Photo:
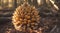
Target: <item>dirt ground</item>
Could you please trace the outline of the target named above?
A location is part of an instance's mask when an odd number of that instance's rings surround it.
[[[0,24],[0,33],[23,33],[16,30],[15,29],[12,24],[12,22],[8,22],[6,23]],[[60,29],[59,31],[59,26],[58,28],[56,24],[54,27],[46,31],[47,33],[59,33]],[[43,20],[45,18],[40,19]],[[52,20],[51,22],[53,22]],[[48,19],[47,18],[47,20],[48,20]],[[45,21],[46,21],[46,20],[45,19]],[[55,21],[55,20],[54,19],[54,21]],[[47,31],[48,31],[49,32],[47,32]]]

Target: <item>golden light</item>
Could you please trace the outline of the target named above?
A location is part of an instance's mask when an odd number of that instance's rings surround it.
[[[38,5],[41,5],[42,4],[42,0],[37,0]]]
[[[7,1],[8,0],[4,0],[3,3],[6,3]]]
[[[8,7],[12,7],[14,5],[10,4],[9,3]]]
[[[12,0],[9,0],[9,2],[12,2]]]
[[[51,0],[50,1],[57,10],[59,10],[58,6],[55,4],[54,5],[55,2]]]
[[[13,0],[9,0],[9,2],[8,7],[12,7],[13,5]]]

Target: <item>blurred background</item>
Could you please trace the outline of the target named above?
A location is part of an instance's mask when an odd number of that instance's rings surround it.
[[[60,0],[28,0],[27,2],[31,5],[35,6],[40,12],[40,15],[42,19],[40,20],[44,22],[45,20],[50,22],[53,23],[51,22],[56,22],[55,26],[50,30],[49,29],[50,33],[60,33]],[[1,33],[6,33],[7,29],[8,31],[11,30],[13,29],[14,31],[13,27],[14,28],[12,24],[12,22],[11,18],[14,11],[17,7],[24,3],[24,0],[0,0],[0,33]],[[9,27],[9,30],[8,29]],[[3,31],[4,31],[5,32],[3,32]],[[12,29],[11,29],[11,28],[12,28]]]

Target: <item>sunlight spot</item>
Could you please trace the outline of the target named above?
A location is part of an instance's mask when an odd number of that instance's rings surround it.
[[[43,0],[37,0],[38,5],[41,5],[41,1]]]
[[[50,1],[57,10],[59,10],[58,6],[55,4],[54,5],[54,1],[50,0]]]

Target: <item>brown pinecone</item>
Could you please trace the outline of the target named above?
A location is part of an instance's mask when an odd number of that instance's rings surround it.
[[[39,25],[40,21],[40,17],[39,12],[34,6],[29,6],[31,5],[25,3],[21,5],[22,6],[17,7],[15,12],[13,14],[12,18],[12,22],[16,30],[21,31],[34,30],[38,30],[40,26],[39,27],[40,23]]]

